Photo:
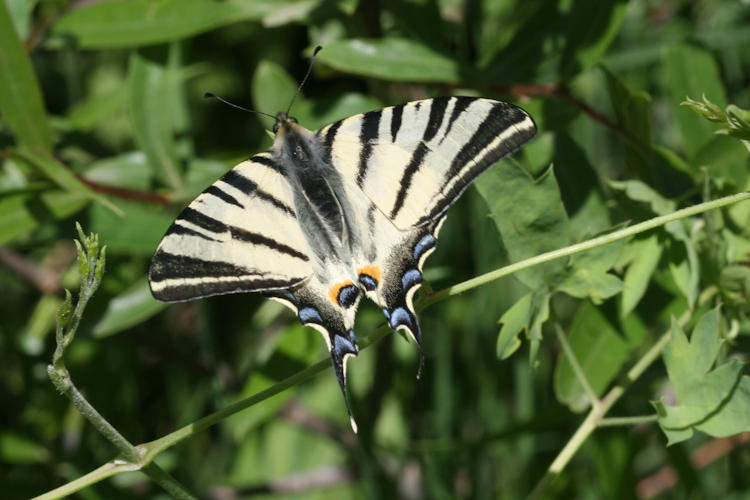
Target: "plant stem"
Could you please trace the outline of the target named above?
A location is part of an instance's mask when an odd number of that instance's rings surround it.
[[[588,397],[593,408],[600,406],[600,400],[590,384],[573,351],[561,327],[557,324],[555,324],[555,332],[562,347],[563,351],[571,366],[579,382],[582,386]]]
[[[659,357],[663,349],[669,341],[671,336],[671,330],[667,330],[659,339],[639,360],[627,373],[623,380],[613,387],[601,401],[599,406],[593,406],[585,419],[557,456],[529,496],[530,499],[538,498],[552,479],[560,473],[589,436],[597,427],[606,414],[625,392],[630,385]],[[682,315],[680,323],[685,323],[690,316],[689,313]]]
[[[426,307],[447,297],[459,294],[518,271],[525,269],[559,258],[571,255],[597,247],[653,229],[672,221],[677,220],[742,201],[750,199],[750,192],[742,192],[682,209],[666,215],[656,217],[623,229],[576,244],[556,250],[543,253],[531,258],[520,261],[484,274],[434,293],[425,299],[422,304],[422,308]]]
[[[644,424],[658,422],[658,415],[653,415],[636,416],[626,417],[618,417],[602,418],[598,423],[598,427],[623,426],[631,426]]]

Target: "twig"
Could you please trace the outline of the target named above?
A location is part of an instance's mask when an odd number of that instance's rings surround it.
[[[141,470],[178,500],[196,500],[193,496],[177,481],[155,463],[143,460],[144,454],[142,448],[134,446],[121,434],[90,404],[73,383],[64,361],[65,350],[73,340],[88,302],[99,286],[103,276],[106,260],[105,247],[99,248],[98,236],[93,234],[86,236],[80,226],[76,224],[80,240],[75,240],[78,256],[78,263],[81,282],[78,300],[74,308],[71,292],[66,289],[66,298],[57,315],[56,334],[56,347],[51,364],[46,369],[55,388],[69,399],[77,410],[106,438],[120,451],[120,456],[111,462],[102,470],[102,474],[117,474],[117,467],[122,466],[124,470]],[[37,500],[59,498],[75,491],[88,484],[79,480],[65,485],[38,497]]]
[[[54,13],[43,19],[34,26],[25,43],[24,42],[24,47],[27,53],[34,50],[46,34],[49,29],[56,21],[69,12],[76,9],[81,8],[89,4],[100,2],[102,0],[73,0],[70,4],[61,7]]]
[[[592,119],[598,122],[624,138],[634,145],[642,149],[651,149],[648,145],[644,144],[640,139],[627,130],[611,120],[605,115],[582,100],[574,96],[565,88],[557,84],[516,84],[518,85],[498,86],[492,87],[493,90],[511,95],[515,97],[554,97],[568,102],[577,108]]]
[[[161,194],[141,191],[117,187],[96,183],[81,176],[77,176],[80,181],[92,189],[93,191],[122,198],[160,204],[168,204],[172,202],[171,197]]]

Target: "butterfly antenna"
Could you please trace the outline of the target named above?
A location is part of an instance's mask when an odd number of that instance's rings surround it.
[[[208,92],[204,94],[204,98],[213,98],[217,99],[223,103],[227,105],[246,112],[250,113],[254,113],[269,117],[275,120],[277,118],[270,114],[263,112],[251,109],[245,108],[243,107],[228,101],[219,96]]]
[[[291,109],[294,102],[296,98],[300,93],[303,87],[311,74],[315,59],[315,56],[322,50],[322,46],[317,46],[314,50],[313,54],[311,57],[309,65],[307,71],[291,101],[289,105],[286,113],[288,114]]]

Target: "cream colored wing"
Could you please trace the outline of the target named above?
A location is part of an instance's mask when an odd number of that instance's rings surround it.
[[[308,245],[299,226],[294,209],[293,194],[281,166],[274,162],[269,153],[263,153],[239,164],[203,192],[184,210],[166,233],[153,258],[149,272],[149,281],[154,297],[163,301],[177,301],[228,293],[281,289],[300,284],[312,274]]]
[[[351,117],[323,128],[317,134],[330,150],[331,162],[346,178],[353,179],[380,211],[400,229],[421,226],[438,219],[478,175],[503,157],[517,150],[536,134],[535,123],[526,112],[511,104],[486,99],[466,97],[440,97],[381,109]]]

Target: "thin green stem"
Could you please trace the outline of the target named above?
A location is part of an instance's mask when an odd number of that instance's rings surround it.
[[[563,248],[538,255],[484,274],[434,293],[425,299],[422,304],[423,308],[440,301],[447,297],[459,294],[516,272],[556,259],[608,244],[661,226],[673,221],[750,199],[750,192],[743,192],[682,209],[666,215],[656,217],[623,229]]]
[[[597,407],[600,403],[599,399],[589,382],[568,341],[561,327],[557,324],[555,324],[555,332],[562,347],[563,351],[571,366],[580,384],[581,384],[589,399],[592,407]]]
[[[660,355],[663,349],[669,341],[671,336],[671,329],[662,335],[659,339],[638,361],[627,373],[625,377],[607,393],[598,406],[593,406],[585,419],[551,464],[545,474],[537,484],[528,498],[532,499],[538,498],[553,478],[562,472],[565,467],[585,441],[597,427],[606,414],[625,392]],[[686,323],[690,316],[689,310],[678,320],[682,324]]]
[[[602,418],[598,423],[598,427],[625,426],[631,426],[654,423],[658,421],[658,415],[646,415],[642,416],[618,417]]]
[[[137,465],[141,459],[141,455],[135,447],[123,436],[92,406],[74,385],[66,369],[61,374],[61,370],[55,370],[51,365],[48,369],[49,375],[56,388],[71,401],[77,410],[107,439],[118,448],[121,454],[121,458],[126,461]]]
[[[71,318],[72,296],[66,289],[66,298],[58,314],[56,328],[56,346],[52,362],[48,367],[48,374],[55,388],[70,400],[82,416],[120,451],[120,456],[108,464],[87,475],[39,497],[40,498],[60,498],[111,475],[128,470],[141,470],[178,500],[196,500],[187,490],[168,473],[152,462],[144,462],[142,451],[135,447],[121,434],[90,404],[73,383],[64,361],[65,350],[73,340],[88,302],[99,286],[103,275],[106,258],[105,248],[98,249],[98,237],[93,234],[87,237],[77,223],[80,240],[75,241],[78,252],[78,261],[81,284],[78,299]]]

